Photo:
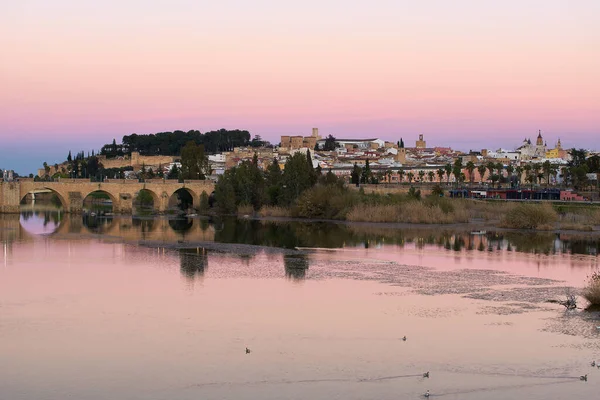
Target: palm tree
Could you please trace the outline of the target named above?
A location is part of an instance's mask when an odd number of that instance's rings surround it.
[[[418,181],[423,182],[423,179],[425,175],[425,171],[421,170],[420,169],[418,173],[419,179],[420,180]]]
[[[429,181],[432,182],[433,182],[435,175],[435,173],[434,172],[430,170],[427,175],[428,175]]]
[[[507,174],[507,179],[510,185],[511,188],[512,186],[512,178],[514,170],[514,167],[509,163],[506,168]]]
[[[487,168],[489,172],[488,180],[491,180],[492,175],[494,175],[494,171],[496,168],[496,164],[491,161],[489,161],[486,165]]]
[[[517,177],[518,183],[520,186],[522,179],[522,175],[524,170],[523,167],[519,166],[518,165],[515,169],[515,170]]]
[[[401,169],[399,170],[398,171],[399,179],[399,183],[402,183],[403,182],[403,178],[405,174],[405,171]]]
[[[449,163],[445,165],[444,168],[447,178],[447,183],[449,186],[449,182],[450,176],[452,172],[452,165]]]
[[[486,166],[484,164],[480,164],[477,168],[478,172],[480,176],[480,184],[481,184],[484,178],[486,170],[487,170]]]
[[[414,177],[414,173],[412,172],[408,172],[407,176],[408,178],[409,183],[412,183],[412,181]]]
[[[526,164],[524,167],[525,176],[525,180],[532,183],[532,189],[533,187],[533,181],[531,177],[532,175],[531,170],[532,172],[532,165],[530,164]]]
[[[441,168],[437,170],[437,174],[439,179],[440,184],[442,182],[444,174],[445,174],[445,172],[443,168]]]
[[[473,173],[475,169],[476,168],[474,163],[472,162],[474,161],[468,161],[465,168],[469,173],[469,180],[472,185],[474,179]]]

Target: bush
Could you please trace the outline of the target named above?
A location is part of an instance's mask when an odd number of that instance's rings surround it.
[[[558,218],[559,217],[550,204],[520,204],[511,209],[505,214],[501,224],[503,227],[519,229],[524,229],[551,228]]]
[[[600,271],[595,271],[589,278],[587,286],[583,290],[582,294],[585,299],[593,305],[600,305]]]
[[[209,209],[210,208],[209,203],[209,197],[206,191],[202,191],[201,195],[200,195],[198,211],[202,214],[206,213]]]
[[[281,207],[275,206],[264,206],[259,210],[258,214],[262,217],[289,217],[290,213],[289,209]]]
[[[303,193],[297,200],[293,209],[293,214],[298,217],[309,218],[338,219],[345,219],[347,214],[359,200],[359,196],[353,191],[336,186],[326,185],[316,185]]]

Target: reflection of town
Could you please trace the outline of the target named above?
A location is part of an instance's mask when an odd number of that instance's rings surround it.
[[[598,257],[600,247],[600,237],[549,232],[485,231],[472,232],[466,229],[415,227],[401,229],[366,225],[341,224],[321,222],[239,220],[235,218],[151,218],[78,216],[47,211],[36,211],[30,210],[18,215],[8,214],[0,215],[0,239],[3,244],[5,257],[13,242],[24,242],[33,240],[38,236],[28,231],[28,224],[53,228],[53,232],[44,234],[48,238],[82,239],[87,238],[118,240],[130,243],[142,243],[155,247],[184,247],[188,244],[193,250],[181,250],[181,272],[186,276],[194,277],[203,274],[208,264],[208,252],[202,249],[202,243],[226,243],[273,247],[285,249],[308,248],[332,248],[355,247],[368,249],[389,246],[417,250],[436,249],[454,253],[485,252],[524,253],[542,255],[574,254]],[[284,257],[286,276],[293,279],[302,279],[308,267],[308,258],[294,255]],[[252,254],[244,254],[243,257],[252,258]]]

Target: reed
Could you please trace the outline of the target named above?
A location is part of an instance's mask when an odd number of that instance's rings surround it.
[[[505,213],[500,224],[502,227],[518,229],[537,229],[546,230],[551,229],[558,219],[558,215],[551,205],[547,204],[525,204],[521,203],[516,205]]]
[[[582,292],[582,296],[592,305],[596,306],[600,305],[600,271],[595,271],[589,278],[586,286]]]
[[[258,211],[258,215],[262,217],[290,217],[291,215],[290,210],[291,209],[277,206],[264,206]]]
[[[455,206],[451,211],[444,211],[443,207],[437,204],[428,204],[418,201],[410,201],[397,205],[375,205],[361,204],[354,206],[348,214],[346,219],[349,221],[362,222],[384,222],[407,223],[436,224],[446,224],[468,222],[469,218],[468,214],[464,208]]]

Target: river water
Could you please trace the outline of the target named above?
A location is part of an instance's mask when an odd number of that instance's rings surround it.
[[[433,397],[452,399],[561,399],[575,397],[595,398],[600,388],[600,369],[590,366],[592,360],[600,361],[600,319],[599,313],[580,309],[568,312],[547,300],[563,300],[567,291],[576,294],[598,265],[599,237],[547,233],[473,232],[467,227],[396,227],[276,221],[70,217],[56,213],[28,211],[19,216],[0,215],[0,235],[3,251],[0,266],[0,399],[401,399],[420,398],[428,389]],[[578,378],[588,373],[587,382]]]

